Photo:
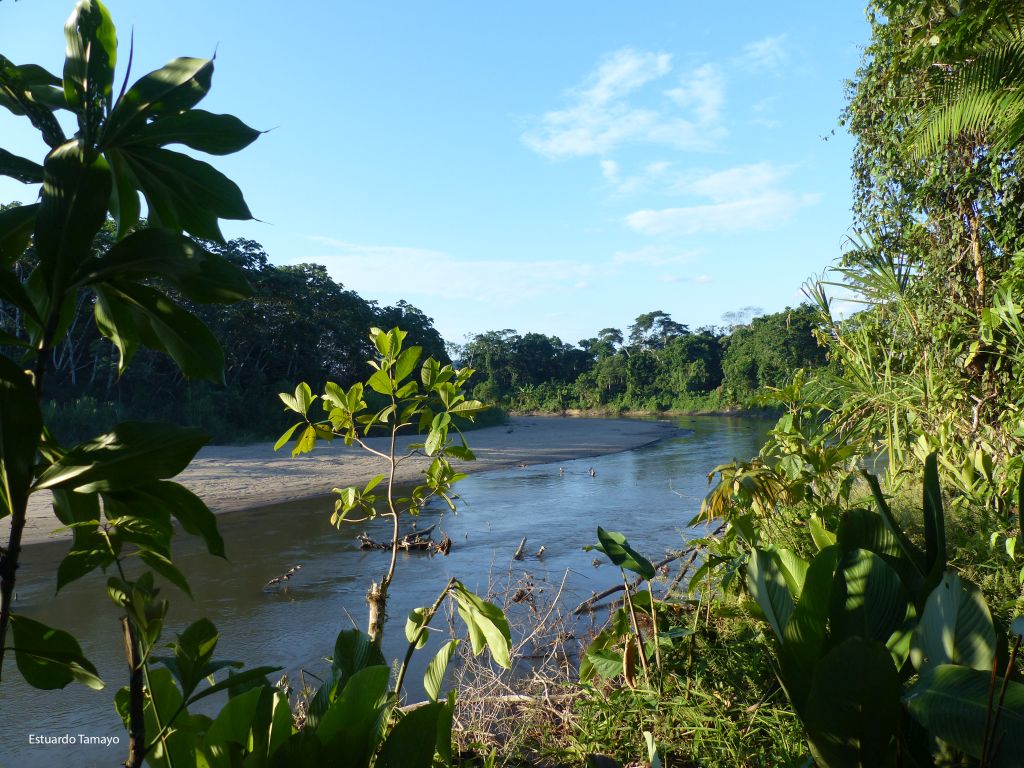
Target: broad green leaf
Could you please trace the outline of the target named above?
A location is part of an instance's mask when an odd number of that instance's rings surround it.
[[[390,668],[384,665],[362,667],[348,679],[336,700],[323,716],[317,729],[317,736],[327,752],[345,756],[348,766],[369,766],[371,757],[380,744],[387,716],[391,708],[391,697],[388,692]]]
[[[799,600],[803,587],[807,571],[809,567],[809,562],[804,560],[796,553],[787,549],[775,550],[776,563],[786,582],[787,587],[795,602]]]
[[[907,690],[904,701],[911,715],[933,735],[976,758],[981,757],[986,725],[991,729],[994,719],[989,707],[992,673],[958,665],[940,664],[924,671],[917,682]],[[1005,698],[998,715],[998,723],[992,735],[991,743],[1000,745],[990,765],[994,768],[1010,768],[1021,765],[1020,759],[1024,752],[1024,684],[1013,680],[1007,682]],[[1003,684],[997,680],[997,688]]]
[[[47,488],[65,488],[74,489],[81,493],[126,489],[175,476],[185,468],[209,437],[200,430],[161,423],[125,422],[116,426],[111,432],[77,446],[43,472],[36,481],[35,490]]]
[[[374,644],[368,635],[356,629],[339,631],[335,645],[332,666],[340,673],[340,685],[344,686],[346,681],[356,673],[368,667],[386,665],[386,662],[378,646]]]
[[[429,620],[433,616],[428,616],[427,608],[422,607],[412,609],[408,615],[405,627],[405,634],[406,638],[409,643],[416,643],[416,648],[419,649],[426,645],[430,635],[425,630]]]
[[[105,254],[82,265],[77,281],[86,284],[102,282],[110,279],[121,280],[127,279],[136,280],[158,277],[167,279],[189,299],[202,303],[223,303],[241,300],[251,295],[251,290],[242,271],[222,257],[208,252],[196,245],[194,241],[172,230],[151,228],[134,232],[116,244]]]
[[[440,363],[432,357],[428,357],[424,362],[421,369],[421,380],[424,386],[428,389],[432,388],[437,381],[437,378],[441,368]]]
[[[819,552],[836,543],[836,535],[825,528],[820,519],[816,516],[812,516],[809,521],[808,525],[811,537]]]
[[[0,518],[12,513],[15,500],[24,498],[31,486],[36,460],[36,452],[42,432],[43,420],[33,386],[27,374],[5,356],[0,355]]]
[[[65,25],[66,55],[63,73],[64,94],[67,105],[78,114],[80,131],[87,141],[92,141],[103,117],[112,102],[112,90],[117,51],[116,31],[109,13],[100,0],[80,0]]]
[[[218,220],[222,219],[249,220],[252,215],[238,186],[222,173],[209,164],[175,151],[152,147],[135,146],[120,148],[120,158],[147,201],[149,212],[149,220],[152,225],[179,231],[186,231],[195,236],[224,243]]]
[[[134,131],[140,129],[147,120],[166,114],[176,114],[192,108],[203,98],[210,89],[214,65],[212,60],[182,57],[174,60],[163,67],[142,77],[117,101],[109,118],[103,138],[104,149],[117,146],[121,137],[128,141]]]
[[[119,282],[104,291],[107,308],[115,300],[122,304],[122,312],[131,316],[133,322],[127,326],[117,325],[117,334],[134,334],[136,341],[158,351],[163,351],[171,357],[186,376],[209,379],[215,383],[223,383],[224,359],[220,345],[208,328],[195,316],[172,301],[164,294],[148,286],[127,282]],[[123,316],[114,314],[115,322]]]
[[[111,564],[119,550],[117,537],[105,537],[100,531],[100,517],[99,496],[95,493],[90,494],[76,493],[61,489],[53,489],[53,508],[56,515],[63,524],[71,527],[73,538],[71,548],[58,567],[56,591],[94,570]]]
[[[205,735],[204,744],[222,748],[231,743],[244,747],[248,746],[258,703],[263,693],[258,687],[229,699],[221,710]]]
[[[424,689],[429,699],[434,702],[438,701],[445,674],[451,659],[460,641],[455,638],[445,643],[430,662],[424,676]]]
[[[160,552],[150,549],[140,549],[139,554],[140,559],[155,572],[177,587],[188,596],[192,597],[191,589],[184,574],[174,564],[169,557]]]
[[[964,581],[955,572],[947,571],[928,597],[913,640],[911,659],[920,672],[937,665],[953,663],[984,671],[990,671],[996,648],[996,636],[990,612],[983,596],[978,588]]]
[[[900,697],[899,678],[888,650],[883,645],[854,636],[841,643],[824,656],[819,663],[803,717],[812,754],[819,765],[867,768],[881,768],[895,765],[895,739],[900,720]]]
[[[836,540],[844,551],[859,549],[867,550],[888,558],[899,558],[902,553],[897,540],[881,516],[869,510],[859,509],[851,509],[842,516],[836,536]]]
[[[422,353],[422,348],[419,346],[412,346],[402,351],[397,359],[395,369],[395,381],[400,382],[410,375],[414,369]]]
[[[169,517],[174,516],[188,533],[202,537],[209,553],[214,556],[225,557],[224,542],[219,532],[215,515],[199,497],[180,484],[167,481],[157,481],[125,490],[107,492],[104,498],[117,500],[130,510],[157,510]]]
[[[812,561],[805,575],[803,588],[800,597],[783,629],[781,655],[783,677],[787,691],[796,710],[802,713],[811,688],[815,669],[824,645],[829,610],[840,553],[838,546],[830,546],[819,552]],[[784,598],[779,595],[777,599],[785,606]]]
[[[623,674],[623,653],[606,648],[592,651],[587,649],[585,657],[593,671],[604,678],[611,679]],[[583,676],[581,670],[581,682],[585,682]]]
[[[139,185],[119,149],[108,148],[105,155],[110,166],[112,181],[112,193],[109,208],[116,225],[116,236],[118,240],[125,238],[136,226],[140,222],[141,208],[139,193]]]
[[[777,561],[772,552],[755,548],[747,564],[747,589],[760,608],[779,640],[782,641],[784,630],[794,610],[794,601]]]
[[[366,384],[374,391],[384,395],[391,395],[394,391],[393,384],[389,376],[387,371],[382,369],[377,371],[371,375]]]
[[[85,152],[75,139],[55,149],[47,156],[44,166],[45,177],[40,204],[35,223],[34,242],[48,290],[49,306],[41,314],[53,312],[52,304],[63,297],[71,274],[90,255],[94,238],[104,223],[111,189],[111,177],[108,165],[101,155]]]
[[[635,573],[647,580],[653,579],[656,574],[653,564],[648,560],[630,547],[624,535],[620,533],[606,531],[601,527],[597,527],[598,544],[589,546],[584,549],[600,551],[608,557],[612,563],[621,568]]]
[[[305,422],[300,422],[295,424],[284,432],[274,445],[274,451],[276,451],[283,447],[291,438],[298,427],[302,426]],[[291,398],[283,393],[280,395],[282,398],[286,397]]]
[[[0,211],[0,268],[4,268],[12,264],[22,256],[30,240],[33,230],[36,216],[40,206],[36,204],[16,206]]]
[[[311,452],[315,446],[317,435],[316,429],[312,425],[308,425],[302,432],[291,452],[292,457],[296,457],[303,454]]]
[[[511,669],[511,640],[508,622],[500,608],[482,599],[468,590],[457,581],[452,591],[459,606],[459,613],[469,630],[473,653],[478,656],[485,646],[489,649],[492,657],[497,664],[506,669]]]
[[[431,768],[437,740],[437,722],[445,705],[433,703],[428,705],[417,707],[403,716],[388,735],[375,762],[375,768]]]
[[[830,624],[832,637],[836,640],[855,636],[884,643],[905,620],[909,604],[909,598],[897,573],[878,555],[865,549],[854,549],[844,553],[840,559],[831,596]]]
[[[0,176],[6,176],[26,184],[37,184],[43,182],[44,174],[43,167],[30,160],[13,154],[4,149],[0,148]]]
[[[122,140],[123,147],[136,144],[158,146],[181,144],[202,152],[215,155],[226,155],[240,151],[253,142],[261,134],[232,115],[213,114],[200,109],[193,109],[183,112],[166,114],[151,122],[143,125],[136,131]]]
[[[72,681],[77,681],[97,690],[102,689],[104,684],[97,676],[95,667],[85,658],[79,645],[73,636],[63,631],[51,628],[41,623],[17,614],[12,614],[10,619],[16,663],[26,681],[35,688],[49,690],[63,688]]]

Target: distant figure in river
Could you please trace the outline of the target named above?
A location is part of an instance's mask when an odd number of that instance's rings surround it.
[[[591,467],[589,470],[589,473],[591,477],[596,477],[596,472],[595,468]]]
[[[560,476],[564,476],[564,469],[563,467],[559,467],[559,474]]]

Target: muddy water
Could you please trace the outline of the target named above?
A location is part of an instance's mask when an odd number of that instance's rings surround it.
[[[596,525],[625,532],[634,547],[656,559],[689,537],[685,524],[696,512],[707,488],[705,474],[718,463],[755,454],[770,423],[756,418],[687,417],[676,421],[688,433],[647,447],[591,459],[478,474],[461,481],[458,515],[439,509],[424,510],[420,528],[437,521],[454,542],[450,557],[402,556],[397,568],[384,651],[389,659],[404,652],[404,617],[411,608],[430,603],[452,575],[477,591],[527,574],[558,586],[568,569],[564,599],[571,606],[619,580],[617,569],[593,566],[594,555],[581,549],[595,540]],[[199,616],[210,617],[222,634],[216,657],[281,666],[295,681],[299,668],[323,674],[338,629],[365,625],[365,590],[386,569],[386,553],[360,551],[354,537],[362,528],[335,530],[328,524],[332,499],[318,499],[221,516],[220,522],[230,561],[208,557],[195,542],[179,534],[175,559],[192,584],[194,602],[167,587],[172,606],[165,638]],[[67,545],[33,547],[19,579],[17,602],[19,612],[75,634],[108,686],[98,693],[77,685],[49,693],[26,687],[10,662],[0,694],[0,764],[7,767],[118,765],[126,755],[126,735],[112,705],[113,695],[126,679],[117,612],[106,596],[103,576],[95,573],[54,596],[54,570]],[[30,744],[30,735],[59,736],[119,737],[119,744]],[[267,580],[299,564],[303,568],[281,588],[263,588]],[[430,646],[418,655],[421,667],[410,671],[410,681],[417,681],[432,653]],[[511,557],[523,535],[527,537],[526,559],[514,562]],[[368,526],[370,537],[387,539],[386,528]],[[543,545],[543,558],[531,557]]]

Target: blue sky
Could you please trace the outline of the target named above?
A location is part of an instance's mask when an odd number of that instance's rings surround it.
[[[262,242],[275,263],[319,262],[364,297],[391,304],[403,297],[429,314],[447,340],[459,342],[466,334],[504,328],[549,333],[573,343],[608,326],[624,328],[640,313],[660,309],[692,327],[719,323],[723,313],[752,305],[772,312],[800,302],[800,284],[838,258],[851,223],[849,165],[852,142],[835,124],[843,103],[843,80],[853,74],[868,33],[861,3],[855,2],[596,2],[294,2],[180,0],[174,3],[109,0],[122,43],[120,80],[132,27],[136,38],[132,79],[178,55],[218,56],[213,90],[203,107],[234,114],[267,133],[242,154],[212,161],[242,186],[257,222],[227,223],[225,233]],[[73,4],[65,0],[3,0],[0,4],[0,51],[17,63],[38,62],[59,73],[63,54],[62,26]],[[1,114],[0,147],[41,160],[44,147],[24,121]],[[30,190],[3,178],[0,200],[26,200]]]

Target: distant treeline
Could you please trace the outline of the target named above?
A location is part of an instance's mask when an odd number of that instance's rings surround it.
[[[244,271],[253,289],[253,298],[232,304],[195,304],[176,294],[175,300],[203,320],[221,344],[225,358],[225,383],[186,379],[168,356],[139,347],[124,375],[119,375],[119,351],[97,330],[93,295],[83,291],[67,310],[68,336],[54,351],[46,385],[48,420],[61,439],[69,442],[94,436],[101,425],[129,419],[164,420],[204,427],[218,443],[273,438],[287,425],[276,395],[306,380],[316,389],[329,379],[345,386],[366,378],[370,327],[400,327],[409,333],[409,341],[444,363],[451,362],[446,344],[428,316],[405,301],[382,307],[333,280],[322,265],[273,265],[259,242],[237,239],[225,244],[202,242],[203,247],[230,260]],[[553,336],[504,330],[479,334],[459,349],[460,362],[478,370],[472,382],[475,398],[516,410],[709,410],[748,404],[756,391],[765,386],[782,386],[795,368],[820,366],[826,361],[812,334],[817,315],[806,305],[727,328],[702,328],[693,332],[660,310],[639,316],[626,333],[608,327],[573,346]],[[0,331],[15,333],[23,326],[14,307],[0,300]],[[27,274],[34,257],[31,247],[14,271]]]
[[[571,409],[600,410],[669,411],[713,410],[752,404],[755,394],[764,387],[784,387],[796,369],[825,366],[826,356],[812,334],[819,321],[817,313],[807,304],[726,328],[706,327],[691,331],[661,310],[643,314],[628,328],[626,337],[619,328],[605,328],[595,337],[582,340],[576,345],[564,343],[558,338],[535,333],[519,334],[509,329],[478,334],[461,349],[462,361],[478,370],[474,397],[517,410],[559,411]]]
[[[197,305],[178,295],[174,300],[199,316],[220,342],[225,356],[225,384],[185,379],[171,358],[140,347],[123,376],[118,375],[119,351],[97,331],[91,294],[80,293],[76,304],[68,308],[69,335],[53,353],[52,365],[46,381],[48,421],[62,439],[71,441],[94,436],[97,429],[119,419],[165,420],[204,427],[219,442],[237,442],[275,437],[288,425],[276,393],[293,389],[300,380],[320,388],[327,379],[346,386],[367,376],[367,360],[372,356],[367,333],[372,326],[387,328],[399,326],[410,333],[408,343],[422,345],[425,355],[450,363],[443,340],[430,318],[403,300],[395,306],[380,306],[333,280],[322,265],[278,266],[270,263],[261,245],[249,240],[234,240],[224,245],[204,241],[203,247],[224,256],[244,270],[253,289],[253,298],[229,305]],[[13,306],[0,301],[0,329],[10,333],[21,327]],[[31,248],[17,270],[28,271],[33,259]]]

